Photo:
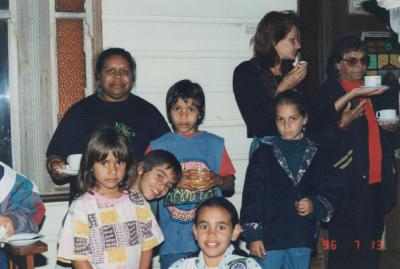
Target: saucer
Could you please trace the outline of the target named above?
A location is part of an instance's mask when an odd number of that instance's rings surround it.
[[[379,119],[377,117],[376,121],[380,124],[394,124],[398,123],[399,119],[398,115],[396,118],[397,119],[381,119],[383,118]]]
[[[11,245],[16,246],[25,246],[33,244],[40,240],[40,239],[44,237],[42,234],[34,233],[20,233],[9,237],[4,241]]]
[[[65,174],[72,175],[78,175],[79,169],[73,169],[68,166],[68,165],[63,169],[58,169],[57,171]]]
[[[360,86],[360,88],[365,89],[371,89],[383,87],[386,85],[378,85],[376,86]]]

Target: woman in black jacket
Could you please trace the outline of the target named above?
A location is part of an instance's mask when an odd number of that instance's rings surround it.
[[[272,111],[272,102],[275,96],[280,93],[287,90],[296,88],[306,75],[307,71],[307,63],[301,62],[293,68],[292,63],[301,47],[300,40],[300,21],[298,17],[295,13],[289,11],[283,12],[272,11],[266,14],[258,24],[256,33],[252,39],[253,48],[254,54],[252,59],[243,62],[236,67],[233,76],[233,89],[238,106],[247,127],[247,138],[254,138],[250,151],[251,154],[258,147],[260,140],[264,141],[270,137],[276,135],[276,129]]]
[[[383,232],[385,216],[394,205],[396,188],[396,176],[394,158],[394,135],[395,125],[391,124],[378,125],[375,118],[375,96],[384,92],[388,88],[382,87],[367,89],[362,87],[368,61],[367,46],[356,37],[344,37],[334,47],[329,58],[328,79],[320,88],[316,94],[311,113],[313,131],[318,142],[328,147],[334,168],[338,171],[345,187],[341,205],[329,225],[328,229],[331,248],[328,260],[328,269],[355,269],[359,268],[368,269],[378,269],[380,251],[382,247],[381,237]]]

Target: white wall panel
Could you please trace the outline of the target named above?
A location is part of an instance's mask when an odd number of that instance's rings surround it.
[[[250,0],[246,1],[242,0],[201,0],[203,1],[190,0],[118,0],[118,2],[111,0],[102,0],[102,8],[104,16],[112,14],[124,14],[128,16],[146,15],[151,16],[164,16],[199,17],[204,16],[222,18],[230,18],[234,17],[243,18],[253,18],[260,14],[262,15],[270,10],[278,10],[289,9],[293,10],[297,9],[297,0],[281,0],[277,1],[267,0]]]
[[[179,80],[187,78],[194,80],[203,86],[204,90],[209,92],[209,88],[206,86],[223,86],[231,89],[227,94],[232,94],[232,73],[234,68],[243,58],[228,56],[225,58],[222,56],[207,54],[205,53],[201,56],[194,54],[187,54],[183,57],[179,57],[157,58],[157,54],[152,58],[140,58],[140,55],[136,56],[138,65],[137,80],[137,89],[139,91],[146,87],[159,87],[158,92],[165,92],[174,83]],[[158,89],[150,89],[153,91]]]
[[[46,211],[46,216],[40,233],[45,236],[43,240],[48,246],[48,251],[42,254],[47,260],[46,266],[42,266],[37,268],[46,269],[53,269],[55,265],[56,261],[56,251],[58,235],[60,230],[62,221],[64,217],[67,212],[68,206],[68,202],[56,202],[52,203],[45,203]]]
[[[142,16],[133,21],[115,21],[116,17],[111,17],[109,21],[113,24],[104,25],[104,30],[111,33],[109,46],[117,45],[122,46],[128,49],[135,48],[135,54],[148,51],[161,52],[187,52],[199,51],[204,52],[237,52],[244,49],[248,49],[249,42],[241,42],[247,35],[253,33],[256,20],[251,21],[231,20],[216,21],[212,19],[190,20],[181,20],[175,21],[170,18],[164,18],[156,22],[147,22]],[[148,42],[144,39],[138,38],[144,35],[152,35],[155,42]],[[133,36],[132,40],[126,39],[116,43],[119,36],[127,36],[125,35]],[[225,46],[229,43],[229,47]]]

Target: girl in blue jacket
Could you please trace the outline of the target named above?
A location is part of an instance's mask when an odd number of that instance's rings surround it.
[[[292,268],[305,269],[309,268],[311,250],[314,248],[317,235],[317,220],[329,221],[337,202],[337,196],[340,185],[327,164],[328,160],[319,151],[314,143],[305,136],[304,132],[308,117],[303,95],[294,91],[285,91],[274,99],[274,111],[276,124],[279,135],[261,146],[254,154],[250,161],[247,170],[242,201],[241,216],[244,237],[248,244],[251,253],[257,260],[263,268]]]

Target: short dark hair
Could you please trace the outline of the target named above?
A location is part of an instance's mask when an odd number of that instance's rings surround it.
[[[255,35],[251,38],[251,43],[253,46],[253,58],[257,60],[257,62],[263,66],[268,67],[272,67],[280,62],[279,56],[274,47],[280,41],[285,38],[294,26],[300,31],[301,27],[300,20],[298,16],[292,11],[273,11],[266,14],[261,20],[258,24]]]
[[[96,184],[96,179],[92,171],[93,166],[96,162],[100,162],[105,160],[110,152],[114,155],[115,158],[126,163],[126,172],[130,168],[132,157],[131,149],[127,138],[116,129],[117,128],[105,126],[92,133],[90,136],[81,160],[79,173],[78,174],[78,183],[79,193],[82,194],[91,190]],[[123,180],[118,184],[118,188],[122,191],[127,189],[127,181],[128,177],[125,173]]]
[[[194,220],[194,224],[197,225],[198,223],[198,219],[201,212],[204,208],[211,207],[217,207],[221,208],[225,210],[229,213],[231,219],[232,227],[235,227],[239,222],[238,212],[237,211],[235,207],[230,201],[223,197],[214,197],[206,200],[202,202],[198,208],[196,210]]]
[[[279,94],[274,98],[273,103],[273,110],[275,115],[276,113],[277,108],[279,105],[286,104],[290,104],[296,106],[302,116],[306,116],[307,115],[309,111],[309,107],[307,103],[306,99],[303,94],[297,91],[293,90],[288,90]]]
[[[367,54],[368,52],[368,48],[365,42],[362,41],[358,38],[354,36],[347,36],[338,40],[336,44],[333,47],[330,54],[326,71],[328,79],[337,79],[340,75],[338,70],[336,66],[339,62],[343,60],[344,54],[354,51],[358,51]]]
[[[172,168],[176,175],[176,181],[179,182],[179,181],[182,176],[182,168],[180,163],[174,155],[170,152],[166,150],[158,149],[159,150],[154,150],[146,154],[143,159],[143,172],[145,173],[151,170],[155,167],[161,165],[167,165],[167,169]]]
[[[176,104],[179,98],[182,98],[186,103],[189,98],[192,98],[194,106],[198,109],[199,113],[199,117],[196,123],[197,127],[201,124],[204,118],[205,114],[205,97],[204,92],[201,86],[197,83],[195,83],[187,79],[181,80],[172,85],[169,89],[167,93],[166,100],[166,104],[168,120],[175,129],[171,116],[171,110],[172,106]]]
[[[131,54],[127,51],[121,48],[109,48],[107,49],[102,51],[97,57],[95,66],[96,68],[95,72],[95,76],[97,80],[100,78],[100,74],[104,67],[104,64],[107,59],[112,56],[118,55],[123,57],[128,61],[128,65],[132,75],[132,81],[134,86],[136,79],[136,63],[134,59]]]
[[[143,163],[143,173],[149,172],[155,167],[162,165],[167,165],[167,169],[172,169],[175,174],[176,182],[179,182],[182,176],[182,168],[180,163],[174,155],[170,152],[166,150],[158,149],[149,152],[142,158],[144,159],[139,163]],[[129,172],[130,182],[130,186],[137,179],[138,175],[138,165],[134,165]]]

